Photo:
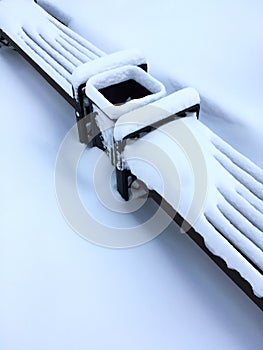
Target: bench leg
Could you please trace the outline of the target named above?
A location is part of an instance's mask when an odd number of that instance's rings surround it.
[[[124,200],[128,201],[129,199],[129,181],[130,171],[126,169],[120,170],[116,168],[116,173],[117,189],[120,194]]]
[[[120,194],[124,200],[128,201],[130,197],[130,189],[131,185],[136,178],[137,177],[133,175],[129,169],[126,169],[120,170],[117,168],[115,169],[116,175],[117,189]]]
[[[84,117],[77,111],[75,112],[77,125],[78,129],[79,141],[82,143],[88,144],[89,141],[88,138],[87,122],[88,123],[87,117]]]
[[[78,130],[79,137],[79,141],[82,143],[88,144],[89,141],[87,125],[89,122],[90,117],[89,115],[91,111],[90,106],[85,103],[85,84],[83,84],[77,89],[77,93],[73,88],[73,92],[75,103],[75,113]]]
[[[5,36],[0,35],[0,48],[3,46],[10,46],[10,44],[6,38],[3,37]]]

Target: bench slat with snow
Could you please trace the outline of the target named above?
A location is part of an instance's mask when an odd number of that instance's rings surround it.
[[[186,231],[193,228],[204,240],[206,248],[214,255],[223,259],[229,269],[238,271],[244,280],[248,281],[262,308],[263,286],[263,171],[235,150],[201,123],[194,117],[189,116],[169,122],[138,139],[129,141],[122,149],[122,162],[136,178],[140,180],[150,189],[158,193],[184,220],[181,225]],[[205,192],[203,203],[194,202],[195,195],[199,190],[199,199],[202,194],[201,188]],[[198,147],[205,164],[194,164],[198,159]],[[189,140],[182,141],[182,135],[186,136],[189,130]],[[118,130],[116,134],[120,137],[127,136]],[[154,154],[154,164],[152,154],[155,150],[160,150],[160,157],[157,151]],[[179,184],[175,181],[179,177]],[[139,109],[136,113],[138,118]],[[191,207],[192,203],[196,204]]]
[[[123,67],[95,75],[86,83],[86,93],[97,115],[96,122],[102,132],[103,142],[116,168],[117,188],[124,199],[129,199],[129,188],[134,178],[141,180],[147,188],[156,193],[183,219],[181,226],[186,231],[193,230],[203,238],[205,248],[214,256],[220,257],[230,270],[234,270],[251,286],[242,288],[261,306],[263,298],[263,237],[262,230],[263,214],[262,207],[263,177],[262,171],[242,156],[204,126],[197,120],[200,101],[199,94],[193,88],[186,88],[167,96],[149,74],[136,67]],[[152,89],[152,96],[146,96],[147,105],[143,94],[137,103],[124,92],[118,92],[118,84],[129,81],[133,78],[149,90]],[[250,199],[242,195],[242,190],[251,193]],[[195,165],[195,170],[191,169],[192,161]],[[154,167],[149,166],[154,158]],[[198,199],[191,203],[196,194]],[[203,203],[198,202],[203,195]],[[175,182],[179,176],[180,184]],[[158,148],[162,155],[158,157]],[[199,164],[198,159],[206,164]],[[154,173],[158,168],[158,175]],[[182,150],[182,144],[186,149]]]
[[[80,141],[85,143],[87,140],[87,135],[85,121],[82,120],[89,111],[85,110],[84,101],[84,86],[87,80],[93,75],[109,69],[128,64],[141,66],[147,70],[147,65],[145,57],[137,50],[127,50],[108,55],[91,43],[54,18],[35,2],[23,0],[2,0],[0,3],[0,34],[1,42],[5,44],[8,42],[35,68],[39,71],[42,75],[76,110],[76,116],[79,128]]]

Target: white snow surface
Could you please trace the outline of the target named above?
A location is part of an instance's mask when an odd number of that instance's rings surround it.
[[[117,121],[115,125],[114,132],[114,137],[116,141],[120,141],[130,134],[134,132],[139,130],[144,127],[158,122],[164,119],[188,108],[197,104],[200,104],[200,98],[198,93],[195,89],[191,88],[185,88],[173,93],[149,104],[133,111],[125,114],[120,117]]]
[[[66,13],[63,9],[56,6],[53,1],[49,0],[38,0],[37,3],[46,11],[51,15],[67,26],[70,22],[72,19],[72,18],[69,13]]]
[[[263,52],[263,24],[262,20],[263,4],[262,0],[231,2],[227,0],[217,1],[204,0],[197,2],[193,0],[187,0],[183,2],[178,0],[167,0],[163,2],[142,1],[115,0],[108,2],[100,0],[89,4],[90,17],[80,10],[83,6],[83,1],[66,2],[62,0],[53,0],[56,4],[74,15],[70,27],[88,38],[92,37],[93,41],[107,52],[112,52],[133,47],[137,47],[143,51],[148,60],[151,74],[163,82],[170,93],[181,87],[193,86],[201,95],[201,113],[200,120],[207,125],[221,137],[259,166],[263,167],[263,120],[262,116],[263,104],[262,94],[263,88],[262,70]]]
[[[226,262],[229,268],[237,270],[251,284],[256,295],[263,297],[263,234],[263,171],[241,155],[192,116],[176,120],[160,127],[138,140],[130,142],[124,150],[124,160],[133,173],[150,188],[158,192],[189,223],[204,237],[206,245],[212,253],[223,258]],[[259,268],[253,267],[238,251],[239,250]],[[154,170],[158,168],[158,176]]]
[[[128,65],[133,65],[135,66],[147,63],[145,56],[137,49],[128,49],[130,50],[125,50],[106,55],[95,60],[82,65],[76,68],[73,73],[71,78],[72,86],[76,89],[82,84],[86,83],[91,76],[96,75],[105,71],[105,72],[109,70]]]
[[[61,141],[73,122],[73,111],[27,63],[15,51],[0,48],[1,77],[0,81],[2,126],[0,130],[1,155],[0,252],[0,347],[5,350],[66,349],[168,349],[202,349],[261,350],[263,340],[262,326],[263,320],[262,312],[219,270],[204,253],[172,224],[163,234],[153,241],[137,248],[119,251],[101,248],[80,239],[66,223],[58,210],[54,187],[54,164]],[[54,0],[54,4],[66,11],[72,18],[70,26],[100,47],[111,52],[132,47],[141,47],[150,61],[152,74],[162,79],[170,92],[179,86],[191,85],[200,90],[203,108],[200,119],[256,163],[262,166],[262,46],[262,2],[192,1],[143,2],[122,0],[89,2],[88,7],[80,0],[69,2]],[[210,178],[212,184],[218,183],[221,193],[214,193],[218,207],[213,206],[206,211],[206,218],[220,219],[214,224],[221,225],[224,213],[239,229],[231,228],[232,240],[253,219],[262,231],[259,211],[262,210],[262,201],[254,196],[253,191],[262,194],[258,168],[214,137],[215,145],[209,147],[217,157],[210,161],[222,175]],[[101,152],[87,149],[80,165],[80,194],[88,209],[98,220],[112,226],[134,227],[152,213],[151,202],[137,212],[129,215],[114,213],[103,206],[97,198],[92,176]],[[253,284],[257,279],[256,272],[238,258],[244,274],[249,274]],[[248,222],[238,216],[229,203],[234,202],[237,209],[246,211]],[[190,165],[182,157],[178,156],[179,170]],[[214,243],[210,244],[210,235],[216,236],[211,227],[207,234],[210,249],[214,249]],[[250,227],[248,232],[253,238],[258,237],[255,227]],[[195,224],[209,226],[203,215]],[[238,169],[229,158],[232,154],[243,170]],[[217,251],[224,248],[221,237],[217,238]],[[236,263],[236,252],[229,261],[231,267]],[[191,173],[187,172],[188,185],[191,193]],[[14,24],[19,13],[12,7]],[[2,4],[13,1],[0,0],[0,18]],[[254,288],[260,295],[260,287],[255,282]],[[161,178],[157,170],[153,176]],[[228,182],[234,187],[229,192]],[[174,156],[181,151],[179,146]]]
[[[20,47],[54,80],[72,97],[72,93],[71,76],[76,67],[90,61],[99,58],[105,54],[89,42],[62,24],[51,16],[33,1],[2,0],[0,4],[0,19],[1,27],[12,40]]]

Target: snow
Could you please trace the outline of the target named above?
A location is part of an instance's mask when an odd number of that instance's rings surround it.
[[[158,122],[164,119],[188,108],[200,103],[200,98],[198,93],[195,89],[191,88],[184,88],[149,104],[141,108],[123,115],[117,120],[114,130],[114,137],[116,141],[120,141],[130,134],[134,132],[139,130],[144,127]]]
[[[111,119],[116,120],[122,115],[128,112],[159,99],[165,95],[166,91],[163,85],[150,75],[140,68],[135,66],[125,66],[117,68],[92,76],[87,82],[85,90],[86,94],[93,103],[103,110],[106,115]],[[109,101],[103,95],[99,90],[128,80],[134,80],[152,93],[148,95],[140,98],[132,99],[124,104],[120,105],[114,105]]]
[[[193,86],[201,95],[201,120],[221,137],[259,166],[263,167],[263,144],[262,140],[263,124],[262,114],[263,106],[262,92],[263,88],[262,70],[263,52],[261,43],[263,39],[262,20],[263,3],[259,0],[255,0],[249,5],[245,0],[238,3],[225,0],[218,2],[206,0],[199,2],[192,0],[181,1],[177,0],[166,0],[165,4],[161,2],[152,2],[148,0],[142,5],[141,1],[116,0],[106,3],[102,0],[89,4],[89,10],[92,14],[87,21],[86,13],[81,13],[82,1],[78,0],[73,4],[59,0],[54,1],[70,13],[75,14],[69,26],[87,38],[92,37],[93,41],[108,52],[112,52],[133,47],[141,48],[148,59],[151,74],[164,83],[169,93],[181,87]],[[104,28],[110,28],[110,30],[102,30],[101,22]]]
[[[204,237],[206,246],[216,255],[224,258],[229,268],[237,270],[252,286],[255,294],[261,297],[263,296],[263,276],[259,271],[263,270],[263,243],[262,228],[263,216],[262,207],[263,179],[263,171],[233,149],[201,123],[194,116],[179,119],[162,126],[138,140],[132,142],[126,146],[123,155],[128,168],[151,189],[156,190],[189,223]],[[258,201],[261,211],[254,207],[246,197],[238,195],[237,191],[245,187],[250,191],[253,202]],[[248,263],[237,250],[233,248],[233,245],[258,266],[258,270]],[[155,169],[159,170],[159,176],[155,176]],[[211,223],[220,231],[215,230]],[[196,192],[200,191],[197,197]],[[223,237],[227,237],[228,241]]]
[[[87,97],[92,101],[93,106],[93,110],[96,114],[95,118],[97,125],[102,133],[104,144],[110,153],[114,142],[114,128],[116,120],[121,116],[151,102],[159,99],[165,95],[166,91],[163,85],[143,70],[136,66],[126,65],[99,73],[90,77],[86,84],[85,92]],[[134,80],[142,86],[152,93],[141,98],[131,99],[123,105],[115,105],[105,98],[103,94],[100,90],[107,87],[130,80]],[[101,70],[106,65],[95,65]],[[122,52],[120,56],[124,56]],[[111,57],[109,61],[111,63]]]
[[[77,347],[81,350],[89,348],[100,349],[142,349],[181,348],[246,349],[261,349],[263,339],[262,330],[263,314],[210,260],[196,245],[179,232],[173,223],[164,233],[153,241],[133,249],[117,250],[101,248],[81,239],[66,223],[58,210],[54,188],[54,165],[58,149],[65,134],[73,123],[74,110],[15,52],[8,49],[1,49],[0,61],[2,76],[0,81],[2,126],[0,131],[1,155],[1,168],[0,275],[1,279],[0,300],[0,338],[1,350],[57,349],[61,347],[67,350]],[[93,175],[100,152],[94,149],[86,150],[80,165],[80,193],[91,213],[100,220],[112,226],[131,227],[137,224],[156,208],[149,203],[136,213],[127,215],[112,212],[99,203],[94,187]],[[19,109],[9,107],[14,103],[14,89],[20,92],[16,94],[16,104]]]
[[[46,11],[51,15],[61,22],[67,26],[70,22],[72,19],[72,18],[69,13],[66,13],[63,9],[56,6],[53,2],[54,1],[46,0],[38,0],[37,3]]]
[[[117,250],[98,247],[83,240],[67,225],[58,209],[54,187],[54,172],[56,156],[61,142],[73,123],[73,111],[27,63],[12,50],[0,48],[1,78],[0,82],[2,122],[0,141],[1,145],[0,262],[1,287],[0,292],[0,347],[5,350],[42,349],[106,349],[197,349],[262,349],[262,313],[185,235],[181,235],[176,225],[172,224],[159,237],[147,244],[133,249]],[[261,163],[261,122],[259,118],[262,101],[259,97],[261,82],[258,72],[261,55],[253,55],[263,31],[254,29],[261,26],[261,2],[247,3],[240,1],[238,5],[227,2],[213,3],[206,1],[201,3],[169,1],[165,4],[118,1],[113,2],[100,1],[89,3],[89,11],[83,11],[83,2],[77,0],[73,3],[56,0],[74,18],[69,24],[108,52],[140,45],[150,59],[153,76],[161,77],[171,91],[177,85],[192,85],[198,89],[205,104],[201,118],[257,163]],[[229,180],[236,192],[230,191],[231,198],[247,213],[255,213],[249,203],[258,211],[254,222],[261,225],[262,201],[252,193],[260,193],[262,175],[256,167],[220,141],[213,139],[216,146],[214,152],[224,165],[241,178],[223,177],[229,172],[214,158],[213,162],[221,171],[222,177],[211,178],[211,184],[217,181],[223,194],[228,190],[224,187]],[[95,218],[109,226],[123,228],[134,227],[152,215],[156,208],[149,200],[139,211],[126,215],[114,212],[102,205],[97,196],[93,177],[99,157],[103,156],[99,151],[86,149],[79,167],[79,192],[85,205]],[[222,248],[221,254],[227,251],[211,227],[207,234],[211,250]],[[224,210],[222,196],[217,192],[216,203],[222,205],[206,211],[207,218],[216,218]],[[228,157],[234,155],[240,167],[247,169],[254,179],[223,159],[222,151],[226,150]],[[245,274],[251,274],[255,290],[260,293],[260,286],[256,285],[257,276],[245,262],[238,259]],[[234,33],[228,29],[233,25],[235,33],[243,28],[235,46],[229,45]],[[102,177],[99,189],[104,192],[110,179]],[[189,162],[178,156],[178,163],[189,167]],[[211,51],[210,41],[217,37],[217,46]],[[191,187],[191,177],[187,176],[183,182]],[[100,160],[107,170],[108,158]],[[253,77],[253,86],[249,83],[249,76]],[[238,55],[235,51],[241,41]],[[106,175],[111,178],[110,170]]]
[[[87,82],[89,78],[93,75],[98,74],[111,69],[128,65],[133,65],[135,66],[147,63],[144,56],[139,50],[135,49],[128,49],[130,50],[125,50],[106,55],[88,63],[82,65],[76,68],[73,73],[71,79],[73,87],[76,89],[81,85]]]
[[[105,54],[102,51],[63,25],[51,16],[39,6],[32,1],[2,0],[0,4],[0,19],[1,27],[11,39],[12,39],[54,80],[71,96],[72,94],[71,76],[76,67],[91,60],[97,59]],[[13,16],[7,16],[9,12]]]
[[[105,53],[95,45],[90,42],[86,40],[81,36],[76,33],[69,28],[57,21],[52,17],[50,19],[51,23],[64,33],[66,34],[66,38],[75,46],[86,54],[90,59],[94,59],[105,55]]]

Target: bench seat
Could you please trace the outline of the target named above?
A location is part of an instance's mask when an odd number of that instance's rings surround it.
[[[70,96],[72,96],[71,76],[75,68],[83,64],[96,59],[105,55],[105,53],[58,21],[34,2],[26,1],[4,0],[0,2],[0,24],[1,30],[33,60],[56,82],[60,85],[63,90]],[[11,11],[11,16],[5,15]]]
[[[218,256],[224,260],[229,269],[237,271],[252,287],[255,295],[263,301],[263,171],[216,135],[193,116],[189,116],[166,124],[140,138],[127,143],[122,154],[123,160],[134,175],[145,184],[147,188],[156,192],[185,220],[181,225],[182,229],[187,231],[192,228],[203,237],[206,246],[213,255]]]

